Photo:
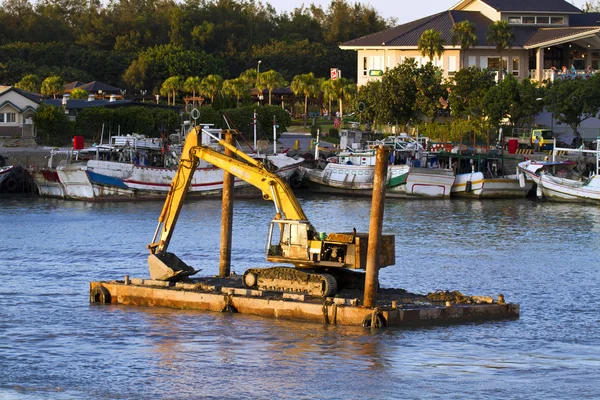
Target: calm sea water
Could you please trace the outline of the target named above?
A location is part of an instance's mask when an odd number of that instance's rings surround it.
[[[381,285],[423,293],[441,289],[458,290],[471,295],[504,295],[508,301],[522,304],[520,320],[403,330],[390,329],[372,333],[361,328],[302,324],[243,315],[89,304],[89,281],[148,276],[145,245],[151,241],[162,203],[121,203],[99,204],[38,199],[4,198],[0,200],[0,257],[3,273],[0,282],[0,399],[100,399],[291,398],[295,399],[436,398],[511,399],[540,398],[599,398],[600,352],[600,207],[516,201],[386,201],[384,232],[396,234],[396,265],[380,271]],[[207,275],[218,274],[220,200],[187,203],[169,249]],[[258,199],[235,202],[233,269],[241,274],[246,268],[265,265],[263,251],[268,222],[275,212],[271,204]],[[325,231],[368,231],[370,199],[301,197],[302,206],[317,229]]]

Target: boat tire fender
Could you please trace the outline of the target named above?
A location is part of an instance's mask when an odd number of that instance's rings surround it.
[[[472,181],[468,181],[467,180],[466,185],[465,191],[467,192],[471,192],[472,190]]]
[[[97,286],[90,290],[90,302],[93,303],[105,303],[103,304],[111,303],[111,297],[110,293],[105,287],[101,286]]]
[[[387,326],[387,322],[383,316],[380,312],[374,311],[374,312],[369,314],[365,316],[362,322],[362,326],[365,328],[372,328],[372,324],[374,320],[374,324],[375,324],[373,328],[376,329],[382,328]]]

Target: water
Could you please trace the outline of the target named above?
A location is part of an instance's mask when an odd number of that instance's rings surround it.
[[[0,289],[0,399],[102,399],[291,398],[295,399],[436,398],[517,399],[528,398],[598,398],[598,375],[600,371],[600,315],[597,304],[600,291],[600,207],[541,203],[530,201],[387,201],[384,231],[396,234],[396,265],[380,271],[381,285],[423,293],[439,289],[458,290],[470,295],[505,295],[507,301],[521,304],[520,320],[413,329],[388,329],[373,333],[358,327],[337,327],[206,312],[89,304],[89,281],[148,276],[145,245],[150,242],[162,204],[153,202],[96,204],[38,199],[2,198],[0,202],[0,259],[4,268]],[[202,274],[218,274],[220,201],[205,200],[186,204],[169,249],[194,266],[203,268]],[[271,204],[260,200],[237,200],[234,211],[233,270],[240,273],[250,267],[265,265],[263,251],[269,219],[275,214]],[[319,231],[368,231],[370,200],[308,197],[300,198],[307,215]]]

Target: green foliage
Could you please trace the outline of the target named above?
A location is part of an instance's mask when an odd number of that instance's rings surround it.
[[[458,23],[454,25],[451,29],[452,35],[451,42],[453,46],[460,45],[461,51],[461,68],[465,67],[464,66],[464,59],[466,51],[471,47],[477,45],[478,41],[476,34],[476,24],[471,21],[466,20]]]
[[[415,120],[417,116],[416,104],[417,88],[415,77],[417,73],[417,67],[414,59],[407,59],[405,62],[386,72],[382,79],[382,83],[376,105],[376,117],[377,121],[387,123],[399,124],[403,125]]]
[[[499,20],[501,21],[496,21],[488,27],[488,30],[486,34],[486,40],[488,44],[495,44],[496,50],[499,54],[501,59],[502,53],[506,48],[511,48],[515,40],[515,37],[511,27],[506,20]],[[499,80],[503,80],[502,79],[503,68],[501,67],[499,71]]]
[[[27,91],[35,93],[39,93],[40,89],[40,80],[38,76],[34,74],[30,74],[23,77],[15,86],[17,88]]]
[[[475,67],[469,67],[469,68],[458,71],[453,78],[448,98],[450,110],[452,115],[459,118],[479,118],[482,114],[482,102],[485,95],[489,89],[495,86],[494,76],[489,70],[481,70]]]
[[[256,109],[257,116],[257,132],[262,133],[262,137],[272,139],[273,120],[274,116],[278,126],[276,129],[277,133],[285,132],[291,124],[291,116],[279,106],[264,106],[260,107],[250,106],[248,107],[238,107],[233,109],[221,110],[232,122],[234,127],[242,132],[243,136],[248,140],[253,139],[254,134],[253,119],[253,114]],[[207,107],[202,107],[201,114]],[[224,121],[223,120],[219,115],[220,121]],[[220,122],[218,126],[222,126]]]
[[[53,96],[55,99],[57,95],[62,94],[64,90],[63,87],[63,79],[58,76],[50,76],[45,79],[42,83],[41,88],[41,94],[48,96]]]
[[[528,79],[519,82],[513,75],[509,75],[497,85],[491,88],[485,95],[482,103],[483,111],[492,124],[498,125],[502,119],[508,118],[513,126],[518,127],[526,126],[530,124],[535,115],[539,114],[543,108],[543,102],[535,99],[543,97],[543,91]]]
[[[65,114],[62,109],[46,104],[41,104],[37,109],[37,113],[33,115],[33,120],[38,132],[38,143],[42,145],[51,146],[62,146],[68,144],[72,139],[74,129],[74,125]]]
[[[108,142],[109,132],[113,132],[112,128],[113,126],[115,110],[110,108],[98,106],[82,109],[77,115],[75,123],[75,130],[76,134],[99,143],[102,137],[102,129],[104,124],[104,134],[103,139],[105,143]]]
[[[548,111],[552,112],[555,118],[559,123],[563,123],[569,125],[577,135],[577,129],[582,122],[587,119],[596,116],[600,111],[600,76],[596,74],[587,80],[582,79],[562,80],[558,80],[548,87],[544,102]]]
[[[417,110],[427,116],[432,123],[442,110],[442,105],[438,99],[447,97],[447,91],[445,86],[442,82],[443,76],[442,71],[431,63],[427,63],[426,65],[422,66],[416,71],[415,82],[417,90],[416,101],[415,105]]]
[[[443,54],[445,41],[442,36],[442,32],[436,30],[430,29],[424,31],[420,38],[418,42],[418,48],[422,55],[428,57],[430,64],[433,60],[436,54],[439,58]]]
[[[340,138],[339,131],[339,130],[333,127],[331,127],[328,132],[328,136],[332,137],[333,138]]]
[[[70,96],[71,99],[87,99],[89,95],[89,92],[83,89],[77,88],[76,88],[72,90]]]

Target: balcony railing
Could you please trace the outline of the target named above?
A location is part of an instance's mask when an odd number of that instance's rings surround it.
[[[549,69],[544,69],[542,79],[548,81],[560,80],[577,79],[588,79],[592,76],[598,72],[594,71],[577,70],[574,72],[569,71],[565,73],[561,71]],[[533,69],[529,71],[529,76],[531,80],[537,80],[537,70]]]

